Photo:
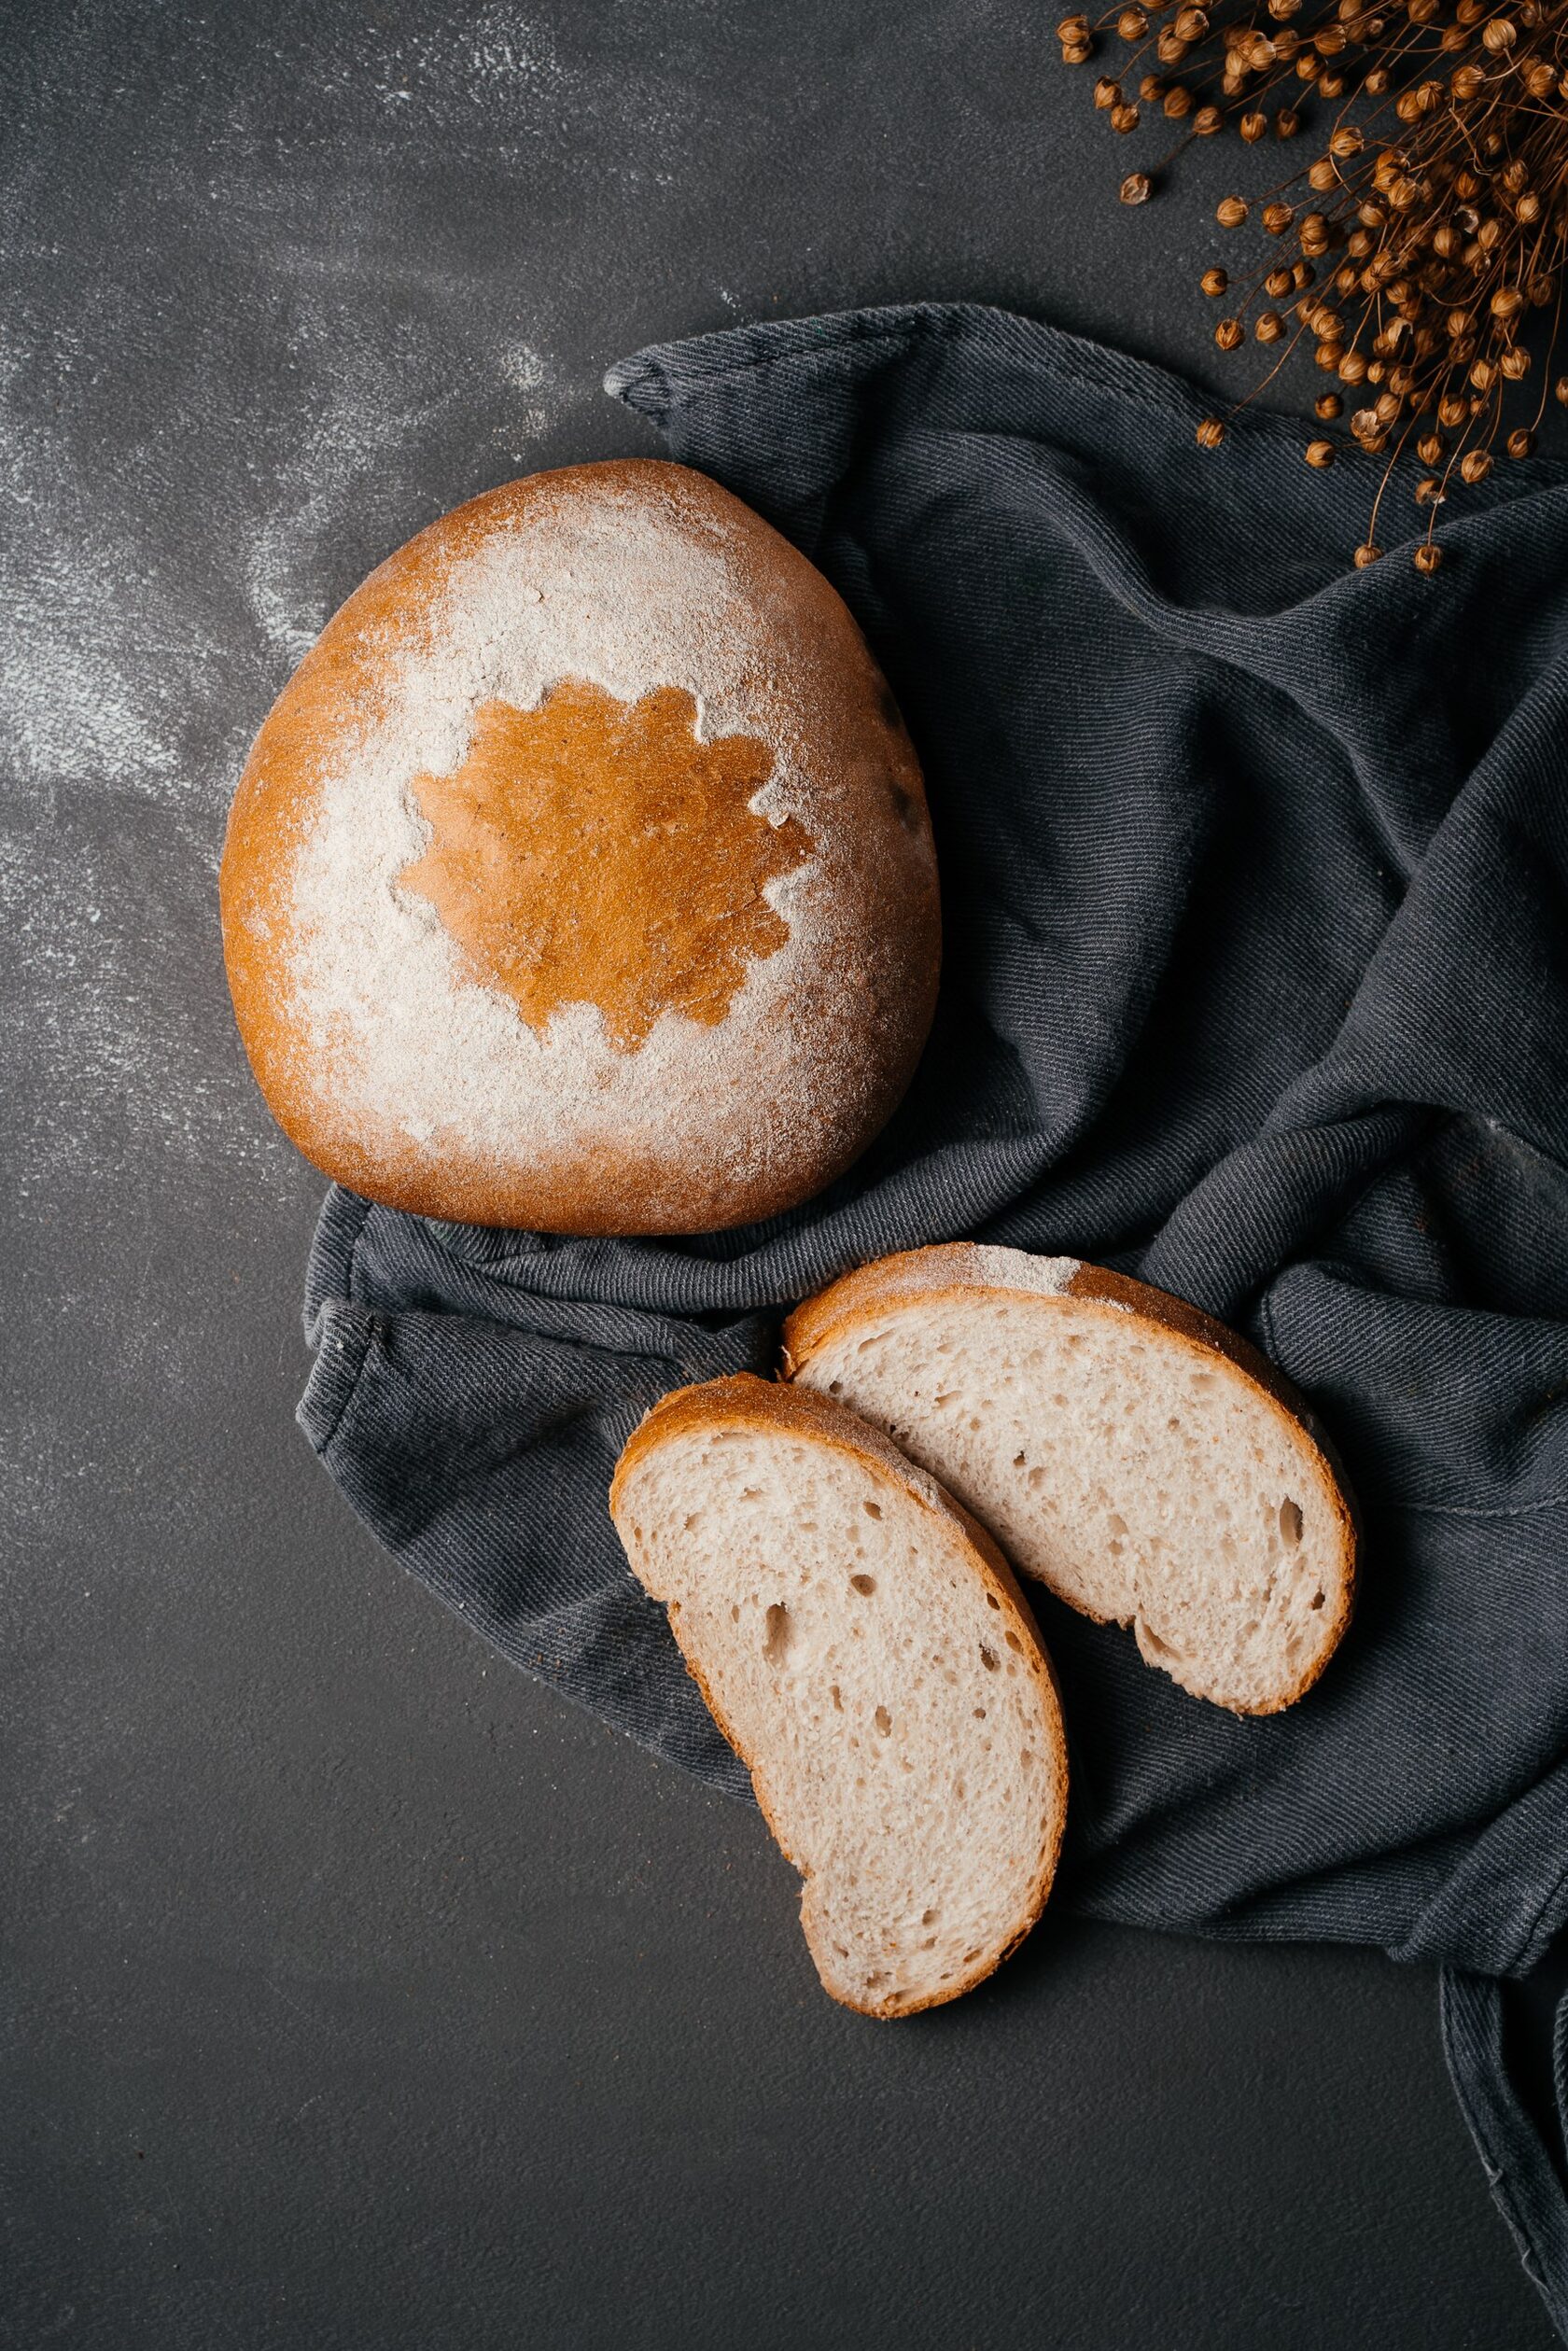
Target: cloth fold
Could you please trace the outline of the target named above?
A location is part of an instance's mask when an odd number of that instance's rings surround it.
[[[748,1792],[654,1609],[626,1574],[604,1505],[613,1459],[639,1416],[670,1386],[773,1363],[781,1312],[847,1266],[890,1250],[964,1235],[1100,1260],[1159,1283],[1244,1328],[1310,1397],[1345,1456],[1367,1521],[1358,1620],[1320,1686],[1285,1717],[1244,1722],[1191,1700],[1141,1664],[1129,1638],[1038,1598],[1068,1700],[1075,1795],[1059,1898],[1103,1919],[1229,1937],[1337,1938],[1445,1966],[1449,2061],[1491,2180],[1557,2321],[1568,2332],[1568,2213],[1547,2150],[1507,2084],[1497,1980],[1533,1968],[1568,1917],[1568,474],[1533,461],[1481,486],[1443,526],[1445,567],[1423,580],[1403,548],[1355,572],[1378,472],[1358,457],[1313,474],[1289,423],[1242,418],[1217,453],[1197,448],[1197,399],[1169,375],[1028,321],[970,306],[923,306],[737,329],[628,358],[608,386],[791,538],[840,587],[892,681],[925,763],[943,875],[946,957],[936,1030],[903,1107],[861,1163],[816,1202],[764,1225],[682,1241],[581,1241],[427,1224],[333,1193],[311,1260],[307,1321],[317,1361],[300,1417],[342,1490],[391,1550],[515,1661],[732,1795]],[[1379,528],[1417,513],[1397,472]]]

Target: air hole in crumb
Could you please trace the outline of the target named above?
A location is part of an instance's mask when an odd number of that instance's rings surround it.
[[[995,1672],[998,1668],[999,1658],[989,1648],[982,1644],[980,1648],[980,1656],[983,1666],[988,1672]]]
[[[1281,1532],[1286,1544],[1293,1546],[1298,1545],[1302,1539],[1304,1524],[1303,1514],[1299,1504],[1287,1496],[1280,1504],[1279,1520]]]
[[[987,1592],[987,1605],[993,1610],[1000,1612],[1001,1608],[1001,1602],[993,1593]]]
[[[770,1665],[777,1668],[784,1663],[790,1646],[792,1630],[787,1605],[781,1602],[769,1604],[765,1613],[763,1655]]]
[[[740,1613],[739,1607],[738,1603],[732,1603],[730,1612],[732,1616],[732,1621],[738,1621]]]
[[[748,1501],[761,1498],[762,1490],[754,1487],[749,1487],[742,1490],[739,1499],[743,1501]]]
[[[875,1590],[875,1578],[867,1574],[855,1574],[849,1579],[851,1588],[861,1596],[871,1596]]]
[[[881,1520],[883,1514],[881,1507],[874,1502],[868,1500],[863,1502],[862,1507],[866,1515],[875,1520]]]
[[[1107,1522],[1111,1534],[1119,1537],[1126,1537],[1130,1531],[1121,1514],[1113,1512]]]
[[[1005,1634],[1006,1644],[1019,1655],[1023,1654],[1023,1643],[1016,1633],[1010,1630]]]
[[[983,1707],[975,1707],[973,1711],[973,1718],[977,1720],[985,1720],[987,1716],[987,1709]]]
[[[920,1921],[921,1926],[931,1926],[936,1923],[938,1913],[936,1908],[928,1908],[922,1912]]]
[[[1324,1604],[1325,1594],[1320,1589],[1313,1597],[1309,1604],[1311,1611],[1320,1611]]]
[[[835,1396],[841,1395],[843,1391],[843,1384],[841,1380],[829,1383],[829,1394]]]
[[[830,1696],[834,1711],[843,1712],[843,1703],[840,1689],[837,1685],[832,1685],[830,1688]]]
[[[876,1729],[884,1736],[889,1735],[892,1728],[890,1715],[886,1706],[879,1705],[875,1711],[874,1719]]]
[[[1016,1469],[1020,1469],[1026,1466],[1027,1457],[1025,1453],[1021,1451],[1014,1458],[1013,1466]]]

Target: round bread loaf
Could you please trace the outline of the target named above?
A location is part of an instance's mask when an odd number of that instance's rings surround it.
[[[221,873],[225,954],[240,1032],[264,1095],[284,1130],[322,1171],[372,1199],[435,1217],[570,1233],[672,1233],[721,1228],[782,1211],[834,1179],[880,1130],[906,1086],[931,1024],[939,964],[938,883],[919,768],[891,696],[846,607],[811,564],[755,514],[702,475],[667,462],[623,461],[565,469],[501,486],[435,523],[383,565],[331,620],[265,721],[235,795]]]

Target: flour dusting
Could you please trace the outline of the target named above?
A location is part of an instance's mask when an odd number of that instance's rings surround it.
[[[1081,1261],[1071,1257],[1038,1255],[1016,1249],[988,1244],[974,1244],[968,1252],[968,1267],[983,1280],[996,1286],[1046,1295],[1065,1295],[1081,1268]]]
[[[488,1160],[642,1150],[674,1169],[687,1157],[741,1184],[794,1163],[804,1133],[833,1132],[863,1114],[869,1055],[844,1052],[845,1006],[884,950],[862,937],[861,896],[849,887],[841,779],[822,758],[819,672],[833,665],[815,593],[803,630],[790,595],[760,588],[698,497],[640,487],[536,497],[519,521],[503,506],[483,539],[455,566],[441,602],[393,657],[388,704],[379,721],[327,781],[293,868],[288,1003],[336,1126],[375,1132],[389,1117],[409,1143],[437,1150],[448,1140]],[[656,685],[684,688],[697,706],[699,740],[734,733],[758,738],[773,754],[773,770],[749,805],[775,824],[796,817],[813,840],[812,855],[763,893],[791,931],[780,950],[756,961],[717,1028],[666,1011],[635,1054],[612,1046],[596,1004],[566,1005],[536,1031],[502,992],[475,983],[430,903],[400,883],[430,839],[412,788],[419,775],[450,776],[468,755],[477,707],[494,698],[530,710],[562,679],[585,679],[629,705]],[[841,613],[846,650],[860,643]]]

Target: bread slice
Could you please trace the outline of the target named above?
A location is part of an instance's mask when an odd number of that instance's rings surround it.
[[[720,1727],[749,1769],[759,1802],[779,1845],[804,1877],[801,1916],[823,1986],[835,1999],[874,2018],[905,2015],[958,1996],[993,1970],[1034,1924],[1050,1890],[1066,1812],[1067,1763],[1059,1704],[1047,1656],[1009,1570],[987,1534],[881,1435],[827,1399],[743,1375],[677,1392],[656,1406],[627,1443],[614,1476],[609,1506],[635,1574],[667,1607],[671,1628]]]
[[[841,1401],[888,1434],[987,1526],[1015,1565],[1090,1617],[1133,1626],[1141,1654],[1191,1693],[1241,1714],[1271,1714],[1297,1700],[1319,1676],[1350,1619],[1357,1546],[1353,1515],[1332,1459],[1295,1392],[1255,1350],[1217,1322],[1168,1294],[1093,1266],[1002,1248],[957,1243],[892,1256],[847,1276],[799,1309],[785,1325],[786,1365],[796,1384]]]

